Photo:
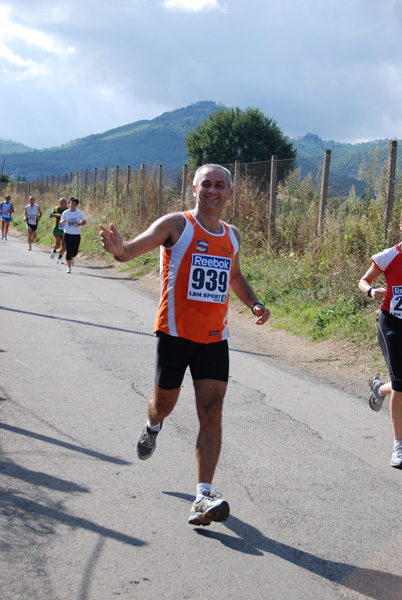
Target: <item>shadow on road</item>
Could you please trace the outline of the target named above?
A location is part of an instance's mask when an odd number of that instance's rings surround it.
[[[3,306],[0,306],[0,310],[8,311],[38,317],[58,320],[64,322],[68,322],[100,328],[143,336],[154,337],[152,333],[141,332],[122,328],[84,321],[55,316],[54,315],[37,313],[28,311],[21,310]],[[233,352],[271,358],[275,356],[273,354],[261,353],[237,349],[229,348],[230,352]]]
[[[89,489],[80,486],[72,482],[38,471],[27,469],[12,462],[0,461],[0,474],[16,479],[27,482],[34,485],[48,488],[53,490],[71,493],[89,493]]]
[[[59,440],[59,439],[47,436],[30,431],[14,426],[9,425],[4,423],[0,423],[0,428],[17,434],[29,437],[70,450],[84,454],[103,461],[127,466],[133,463],[115,457],[104,454],[66,442]]]
[[[267,537],[258,529],[231,515],[223,525],[233,532],[237,537],[212,530],[196,528],[194,532],[204,537],[218,541],[227,547],[236,551],[261,557],[265,552],[276,556],[321,577],[376,600],[395,600],[402,597],[402,577],[391,573],[358,567],[350,564],[327,560]],[[192,503],[194,497],[188,494],[173,492],[163,492],[163,493]]]
[[[104,329],[117,331],[139,335],[154,337],[152,333],[141,332],[134,330],[132,330],[94,323],[79,320],[60,317],[49,314],[44,314],[21,310],[3,306],[0,306],[0,310],[8,311],[33,316],[67,322],[75,323],[81,325],[85,325]]]
[[[147,545],[147,543],[134,537],[125,534],[99,525],[87,519],[75,516],[56,508],[43,505],[11,492],[0,492],[0,506],[2,510],[7,512],[8,518],[17,517],[21,518],[24,524],[29,527],[31,518],[37,531],[40,525],[49,532],[51,522],[55,522],[69,527],[73,529],[78,528],[93,532],[106,538],[113,539],[131,546],[142,546]]]

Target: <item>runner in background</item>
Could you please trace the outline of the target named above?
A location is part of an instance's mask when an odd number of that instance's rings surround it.
[[[54,225],[53,229],[54,243],[50,256],[51,259],[54,259],[56,252],[59,251],[59,255],[56,263],[62,264],[63,262],[62,258],[65,251],[64,232],[60,227],[60,219],[62,214],[67,208],[67,202],[65,198],[60,198],[59,202],[59,206],[54,208],[49,215],[49,217],[54,219]]]
[[[62,213],[59,226],[64,230],[64,238],[66,250],[67,273],[72,273],[72,264],[74,264],[74,259],[78,253],[81,239],[81,227],[87,223],[84,214],[77,207],[79,203],[78,199],[71,197],[69,204],[69,208]]]
[[[37,230],[38,226],[42,213],[39,205],[35,203],[35,199],[32,195],[29,198],[29,204],[25,205],[24,219],[27,225],[28,239],[28,250],[32,250],[32,244],[35,240],[37,236]]]
[[[1,224],[1,232],[2,236],[1,239],[7,240],[7,237],[10,223],[12,222],[12,213],[14,213],[14,209],[12,204],[10,195],[5,195],[5,201],[2,202],[0,206]]]

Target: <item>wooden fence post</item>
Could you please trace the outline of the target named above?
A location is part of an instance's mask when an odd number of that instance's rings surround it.
[[[387,185],[386,194],[386,199],[384,216],[383,231],[383,237],[385,242],[387,238],[387,234],[389,223],[391,219],[393,209],[394,201],[394,195],[396,175],[397,146],[397,141],[390,141],[389,146],[388,169]]]
[[[320,202],[319,210],[318,231],[319,235],[322,235],[324,229],[324,225],[325,215],[327,203],[329,178],[331,157],[331,150],[325,150],[324,157],[322,179],[321,183]]]
[[[182,177],[182,210],[185,210],[186,205],[187,181],[187,164],[183,164]]]
[[[158,170],[158,216],[161,216],[162,210],[162,185],[163,165],[159,163]]]
[[[233,183],[233,222],[235,222],[237,217],[238,197],[238,190],[237,192],[238,185],[240,178],[240,163],[239,161],[235,161],[235,165]]]
[[[107,189],[107,174],[108,170],[107,167],[105,167],[104,172],[104,197],[106,197]]]
[[[129,206],[130,190],[131,169],[130,167],[131,166],[127,166],[127,184],[126,203],[126,207],[128,207]]]
[[[269,243],[273,242],[275,236],[276,222],[275,223],[276,215],[276,210],[277,188],[277,155],[271,155],[270,174],[270,185],[269,208],[269,226],[268,239]]]
[[[142,163],[141,165],[140,172],[140,218],[143,214],[144,202],[145,183],[146,165]]]
[[[75,196],[77,199],[80,194],[79,188],[80,176],[80,172],[78,171],[76,171],[76,180],[75,184],[76,192]]]
[[[115,190],[116,200],[118,200],[119,196],[118,184],[119,182],[119,168],[120,167],[116,166],[115,173]]]
[[[95,166],[94,171],[93,189],[94,201],[96,198],[96,194],[97,176],[97,169]]]

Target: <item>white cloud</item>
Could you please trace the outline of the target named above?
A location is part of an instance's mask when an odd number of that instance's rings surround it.
[[[209,9],[216,9],[222,11],[226,11],[227,7],[226,3],[221,3],[217,0],[166,0],[163,3],[164,6],[169,9],[183,10],[189,12],[198,12]]]
[[[339,141],[402,137],[400,98],[402,83],[402,4],[401,0],[339,0],[336,4],[313,0],[283,0],[279,3],[255,0],[251,4],[240,0],[114,0],[113,6],[105,0],[34,0],[0,0],[0,71],[4,93],[0,95],[0,114],[7,114],[0,127],[0,137],[11,138],[35,147],[52,146],[139,120],[152,118],[164,112],[202,100],[214,100],[227,106],[256,107],[275,120],[287,135],[302,135],[308,132]]]

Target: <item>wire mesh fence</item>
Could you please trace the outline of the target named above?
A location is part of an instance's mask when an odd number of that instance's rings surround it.
[[[268,161],[225,165],[233,174],[234,192],[231,204],[227,209],[227,216],[235,221],[239,218],[254,218],[251,214],[263,213],[258,216],[264,235],[275,235],[275,222],[283,213],[298,212],[306,198],[311,202],[315,197],[320,204],[318,228],[328,206],[340,206],[352,197],[366,204],[377,198],[383,198],[388,211],[394,200],[394,194],[402,195],[401,173],[402,169],[402,156],[398,155],[396,142],[390,142],[389,150],[377,150],[368,153],[348,154],[332,154],[327,149],[322,156],[279,160],[273,157]],[[85,204],[100,209],[107,204],[122,208],[130,215],[146,219],[154,218],[173,209],[182,210],[192,205],[192,173],[185,165],[175,168],[164,168],[161,164],[150,167],[144,164],[138,169],[118,166],[59,174],[39,180],[26,182],[0,182],[1,194],[8,193],[24,199],[33,194],[38,198],[50,196],[54,198],[76,196]]]

